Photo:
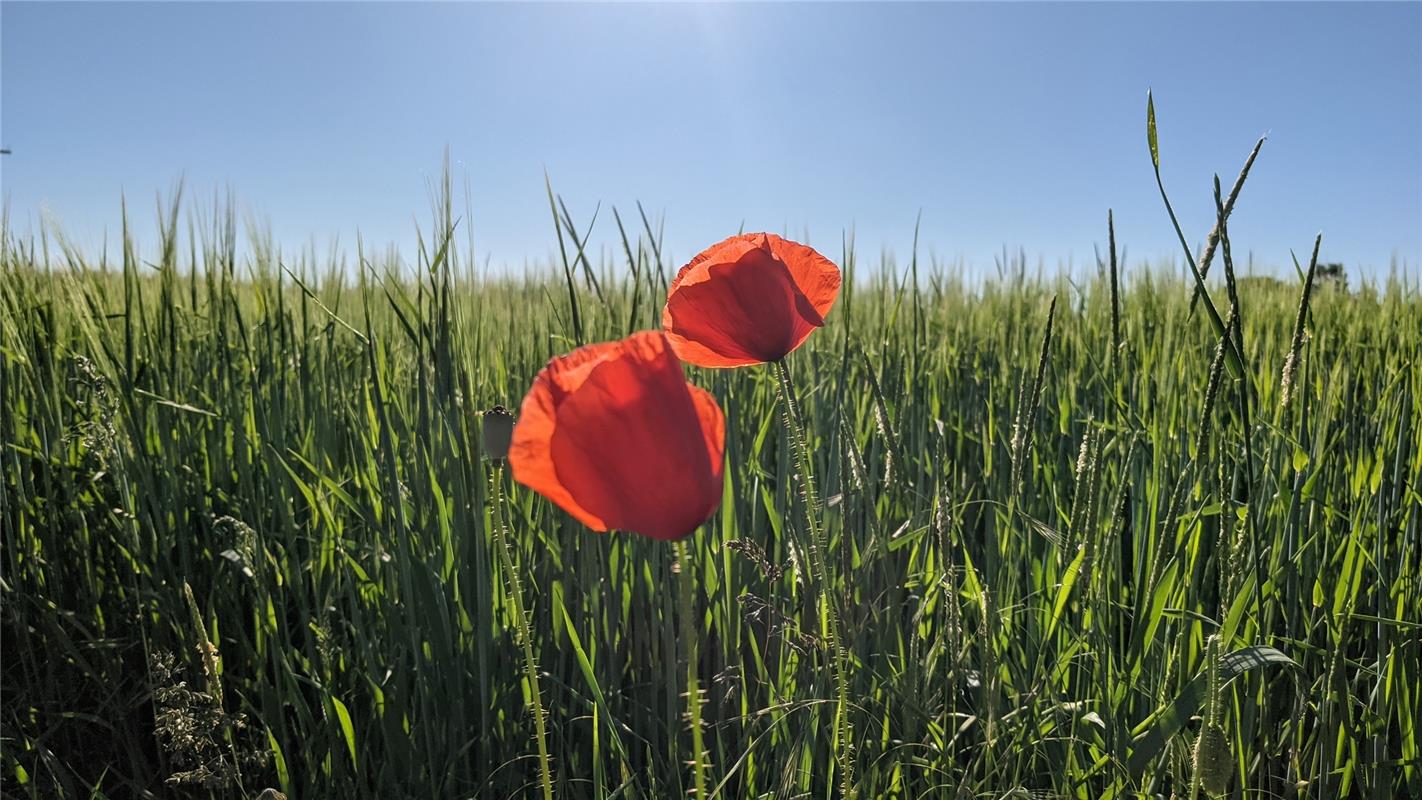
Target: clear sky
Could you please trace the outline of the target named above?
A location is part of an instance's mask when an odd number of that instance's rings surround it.
[[[1156,92],[1164,178],[1193,245],[1214,221],[1211,179],[1218,172],[1227,189],[1258,135],[1270,135],[1230,225],[1239,259],[1284,269],[1291,247],[1304,259],[1316,231],[1324,231],[1324,257],[1380,277],[1394,258],[1415,275],[1422,260],[1422,3],[840,4],[738,5],[319,3],[6,3],[0,4],[0,143],[14,151],[0,162],[12,227],[23,232],[52,217],[82,246],[116,238],[120,194],[126,194],[152,243],[154,197],[185,176],[189,197],[207,201],[226,189],[287,248],[365,240],[410,247],[446,147],[473,196],[472,219],[479,258],[515,266],[547,259],[556,245],[543,183],[545,168],[580,223],[602,202],[594,242],[615,242],[609,204],[635,217],[635,200],[666,217],[667,249],[680,261],[742,227],[787,232],[838,256],[841,231],[855,227],[861,258],[873,263],[884,247],[906,258],[921,209],[923,254],[988,272],[1004,244],[1046,264],[1091,264],[1111,207],[1132,263],[1179,254],[1153,180],[1145,139],[1145,91]]]

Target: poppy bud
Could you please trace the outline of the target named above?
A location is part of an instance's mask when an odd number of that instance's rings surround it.
[[[502,405],[495,405],[483,414],[482,429],[482,441],[484,450],[489,459],[497,461],[507,458],[514,427],[514,418]]]

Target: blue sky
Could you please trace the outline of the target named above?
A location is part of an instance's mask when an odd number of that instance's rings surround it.
[[[679,261],[742,227],[788,232],[838,256],[841,231],[854,227],[862,260],[874,262],[883,248],[906,258],[920,209],[922,252],[988,272],[1004,244],[1048,266],[1091,264],[1111,207],[1133,264],[1179,253],[1153,181],[1144,132],[1146,89],[1155,89],[1164,177],[1192,244],[1203,238],[1213,220],[1212,175],[1230,184],[1258,135],[1270,135],[1231,222],[1237,257],[1282,270],[1291,247],[1305,258],[1315,232],[1324,231],[1324,257],[1381,277],[1395,258],[1415,276],[1422,253],[1422,3],[844,4],[732,5],[321,3],[7,3],[0,4],[0,141],[15,152],[0,160],[0,179],[14,229],[31,230],[46,216],[89,249],[116,235],[120,194],[126,194],[151,244],[154,197],[185,177],[189,197],[206,201],[227,190],[286,247],[353,248],[357,229],[367,241],[410,247],[446,147],[471,192],[476,250],[495,265],[546,260],[557,246],[542,183],[545,168],[580,223],[602,202],[594,243],[616,241],[608,206],[666,214],[667,249]]]

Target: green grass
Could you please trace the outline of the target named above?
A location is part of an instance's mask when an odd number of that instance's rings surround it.
[[[1078,282],[1028,279],[1018,263],[979,286],[922,263],[857,266],[852,252],[825,251],[846,269],[846,286],[828,324],[788,360],[807,426],[849,684],[855,789],[860,798],[1189,796],[1195,738],[1207,713],[1227,735],[1232,796],[1422,797],[1421,702],[1422,303],[1416,285],[1315,286],[1301,315],[1303,281],[1209,280],[1214,313],[1192,306],[1193,277],[1131,267]],[[396,273],[373,253],[346,265],[279,258],[263,243],[239,266],[230,216],[185,233],[175,203],[152,253],[127,244],[122,264],[93,263],[53,239],[25,240],[6,230],[0,264],[0,535],[3,539],[3,793],[9,797],[253,796],[269,785],[295,798],[539,797],[538,758],[514,611],[502,589],[478,412],[497,403],[515,408],[545,360],[576,345],[657,326],[670,271],[644,218],[625,217],[626,261],[591,265],[578,256],[584,233],[561,211],[566,260],[547,272],[494,280],[478,276],[444,199],[420,261]],[[727,417],[727,480],[722,508],[689,543],[708,795],[721,798],[838,797],[832,655],[823,648],[815,577],[788,550],[801,515],[794,452],[780,422],[776,374],[771,367],[691,373],[720,400]],[[670,799],[693,789],[676,548],[625,534],[595,535],[516,484],[508,494],[510,541],[530,616],[557,797]],[[1222,653],[1212,694],[1204,646],[1217,633]],[[1287,405],[1280,380],[1293,341],[1300,347]],[[164,783],[182,771],[210,788]]]

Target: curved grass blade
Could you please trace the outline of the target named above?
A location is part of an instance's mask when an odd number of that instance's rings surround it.
[[[1207,693],[1207,675],[1203,672],[1193,679],[1170,704],[1158,711],[1135,729],[1136,736],[1128,761],[1128,772],[1137,779],[1143,775],[1153,759],[1162,751],[1169,740],[1183,729],[1190,718],[1199,712]],[[1242,648],[1225,655],[1221,660],[1219,674],[1222,686],[1250,669],[1275,664],[1300,670],[1299,665],[1285,654],[1274,648],[1262,645]]]

